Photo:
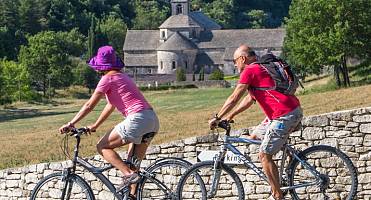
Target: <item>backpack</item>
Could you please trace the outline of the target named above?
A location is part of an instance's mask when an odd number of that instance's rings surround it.
[[[275,82],[275,86],[271,87],[253,87],[253,89],[258,90],[275,90],[282,93],[286,95],[294,95],[294,94],[300,83],[298,78],[294,72],[293,71],[290,65],[289,65],[282,59],[270,53],[269,53],[262,56],[261,57],[256,63],[266,70],[274,81]]]

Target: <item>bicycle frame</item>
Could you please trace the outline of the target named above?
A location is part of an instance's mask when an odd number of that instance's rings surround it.
[[[253,170],[257,175],[268,183],[268,180],[263,171],[259,168],[252,162],[250,158],[242,154],[239,149],[237,149],[232,143],[241,143],[257,145],[261,144],[261,140],[255,140],[244,138],[229,136],[229,133],[224,136],[223,140],[224,142],[221,147],[219,154],[215,161],[214,168],[215,171],[217,167],[219,162],[224,162],[224,158],[228,149],[230,151],[234,154],[242,161],[245,167]],[[279,173],[280,181],[282,180],[283,174],[285,168],[284,164],[288,153],[292,155],[294,159],[296,159],[312,174],[316,177],[316,181],[291,186],[287,186],[281,187],[281,190],[287,190],[300,188],[309,186],[313,185],[317,185],[321,183],[320,173],[304,160],[299,157],[297,152],[290,144],[285,144],[283,151]],[[211,188],[209,195],[216,194],[216,188],[217,188],[215,184],[219,184],[217,180],[213,180],[213,184]],[[220,174],[215,173],[215,177],[213,178],[219,179]]]
[[[104,175],[103,176],[103,172],[111,169],[114,168],[110,163],[108,166],[102,168],[98,168],[94,166],[87,161],[86,161],[78,155],[79,151],[79,147],[81,139],[79,135],[75,137],[77,141],[74,150],[74,156],[72,160],[72,167],[71,167],[64,169],[63,173],[67,176],[70,174],[75,174],[77,165],[81,166],[85,169],[90,172],[104,184],[117,199],[122,199],[128,194],[129,190],[127,190],[123,191],[124,196],[120,192],[116,192],[116,188],[115,187],[109,179]],[[171,190],[165,185],[160,181],[156,179],[154,175],[148,172],[144,169],[143,171],[139,171],[139,174],[142,178],[143,180],[144,177],[150,180],[154,183],[162,190],[167,194],[172,194]],[[65,191],[62,192],[65,193]]]

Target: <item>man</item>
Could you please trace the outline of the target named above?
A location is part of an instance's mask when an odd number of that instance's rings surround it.
[[[232,120],[238,114],[247,110],[256,100],[267,117],[254,131],[250,138],[257,138],[262,139],[262,143],[259,149],[259,157],[265,174],[272,189],[272,194],[268,199],[275,200],[279,200],[284,199],[282,192],[280,189],[278,170],[272,158],[282,147],[287,140],[289,135],[298,125],[302,118],[302,112],[299,100],[293,95],[286,95],[275,90],[258,90],[253,88],[270,88],[276,85],[274,81],[266,70],[257,63],[257,55],[246,45],[242,45],[234,52],[233,61],[240,74],[240,79],[234,91],[228,98],[221,109],[214,118],[209,121],[210,128],[215,128],[220,120]],[[246,92],[247,94],[237,106],[239,101]]]

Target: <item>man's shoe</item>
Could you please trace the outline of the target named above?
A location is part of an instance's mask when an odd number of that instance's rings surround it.
[[[123,176],[123,178],[122,182],[118,187],[116,191],[120,191],[126,187],[130,186],[129,185],[138,183],[141,179],[139,175],[137,173],[133,173],[133,174],[127,176]]]

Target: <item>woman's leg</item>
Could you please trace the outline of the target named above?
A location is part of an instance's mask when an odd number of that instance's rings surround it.
[[[97,149],[99,153],[100,154],[101,154],[106,161],[110,163],[116,168],[121,171],[124,176],[127,176],[133,173],[134,171],[129,168],[123,161],[121,157],[113,150],[116,148],[130,143],[122,140],[121,136],[113,129],[105,134],[100,140],[97,145]]]

